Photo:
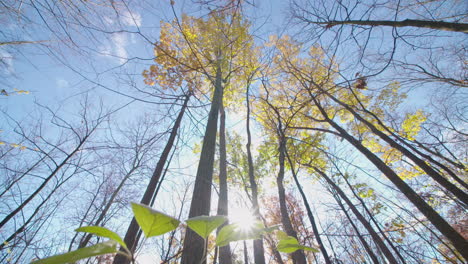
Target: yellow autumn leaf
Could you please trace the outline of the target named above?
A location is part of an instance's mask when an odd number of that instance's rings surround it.
[[[19,90],[15,88],[12,89],[18,94],[29,94],[29,91],[23,90]]]
[[[402,124],[402,131],[404,135],[405,136],[409,139],[411,140],[415,139],[415,137],[419,132],[421,129],[421,124],[426,121],[427,117],[426,116],[423,112],[422,110],[418,110],[416,113],[412,114],[408,114]]]

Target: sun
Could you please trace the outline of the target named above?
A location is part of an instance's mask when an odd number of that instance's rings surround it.
[[[256,221],[257,221],[252,212],[247,208],[232,208],[234,209],[230,209],[229,213],[229,217],[228,217],[231,224],[237,224],[240,230],[245,232],[249,231],[253,228]]]

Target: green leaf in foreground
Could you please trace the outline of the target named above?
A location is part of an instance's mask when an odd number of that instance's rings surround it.
[[[194,231],[203,238],[205,239],[209,236],[211,232],[220,226],[227,221],[227,217],[225,216],[197,216],[186,220],[188,227]]]
[[[276,236],[278,240],[280,240],[287,239],[288,237],[288,235],[283,231],[279,230],[276,232]]]
[[[98,236],[103,237],[109,238],[117,242],[122,246],[127,249],[127,246],[121,237],[116,233],[104,227],[94,226],[85,226],[79,228],[74,231],[79,232],[84,232],[94,234]]]
[[[95,256],[107,254],[112,253],[116,253],[118,250],[117,245],[118,247],[118,242],[111,240],[91,246],[79,249],[78,250],[59,255],[56,255],[48,258],[37,260],[30,264],[56,264],[73,263],[79,260]]]
[[[224,246],[231,242],[239,240],[239,231],[238,233],[239,228],[237,224],[230,224],[225,226],[221,229],[217,235],[216,240],[216,245],[220,247]]]
[[[265,229],[264,225],[259,221],[252,225],[252,228],[245,230],[237,224],[232,224],[224,226],[219,232],[216,238],[216,245],[220,247],[224,246],[231,242],[242,240],[259,239],[262,235],[266,233],[270,233],[279,228],[278,226],[274,226],[266,228]]]
[[[132,209],[134,213],[137,222],[143,231],[147,238],[164,234],[177,228],[180,223],[180,221],[159,211],[155,210],[148,206],[142,204],[132,203]]]
[[[305,250],[315,252],[319,252],[317,249],[301,245],[299,243],[297,239],[291,236],[287,236],[286,238],[280,240],[277,246],[278,251],[286,253],[291,253],[296,251],[297,250]]]

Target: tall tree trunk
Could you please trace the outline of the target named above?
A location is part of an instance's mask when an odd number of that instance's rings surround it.
[[[144,204],[149,205],[161,176],[167,159],[173,146],[179,128],[184,114],[188,104],[189,99],[191,94],[186,94],[183,105],[175,121],[168,140],[154,171],[149,183],[141,200],[140,203]],[[131,222],[128,228],[125,236],[124,241],[132,253],[134,252],[138,244],[137,235],[140,229],[138,224],[135,218],[132,218]],[[114,260],[113,264],[128,264],[131,260],[121,254],[117,254]],[[124,252],[123,248],[119,249]]]
[[[425,145],[425,144],[416,140],[413,140],[418,146],[428,152],[432,155],[438,157],[459,169],[466,169],[465,165],[460,162],[456,156],[445,146],[443,142],[441,142],[439,138],[438,141],[440,145],[441,143],[442,148],[446,150],[453,159],[453,160],[445,155],[442,155],[440,151],[433,150]],[[432,134],[431,135],[434,137]]]
[[[218,115],[222,97],[223,97],[222,76],[220,65],[220,62],[218,61],[215,80],[215,88],[206,128],[198,167],[195,182],[190,210],[189,217],[194,217],[202,215],[209,215],[211,202],[211,189],[216,140]],[[187,264],[200,263],[203,257],[204,241],[200,236],[187,227],[183,248],[182,259],[181,264]],[[202,262],[206,264],[206,260]]]
[[[279,135],[279,148],[278,146],[279,154],[279,170],[277,178],[277,183],[279,199],[282,224],[288,236],[291,236],[297,239],[297,234],[292,225],[289,215],[286,202],[286,196],[285,189],[283,183],[285,172],[285,162],[286,140],[284,135]],[[294,264],[307,264],[305,255],[303,250],[298,250],[290,254],[292,258]],[[281,132],[281,124],[279,129]]]
[[[401,21],[379,20],[345,20],[341,21],[333,20],[325,22],[317,22],[307,21],[315,24],[325,24],[330,27],[337,25],[348,25],[369,26],[373,27],[378,26],[404,27],[413,27],[433,29],[440,30],[448,31],[463,32],[468,33],[468,23],[456,23],[440,21],[417,20],[411,19],[406,19]]]
[[[155,190],[151,199],[149,206],[153,206],[160,189],[164,180],[173,157],[175,153],[175,150],[174,150],[166,163],[167,163],[165,168],[162,174]],[[139,229],[137,233],[136,240],[137,241],[139,241],[143,233],[141,229]]]
[[[468,242],[451,226],[430,206],[425,201],[383,161],[359,142],[329,117],[327,113],[314,97],[313,99],[315,104],[326,120],[330,125],[340,133],[340,135],[356,148],[384,174],[419,210],[453,245],[465,259],[468,259]]]
[[[253,160],[251,150],[251,142],[250,117],[250,102],[249,97],[250,85],[247,85],[246,97],[247,109],[246,127],[247,135],[247,144],[246,144],[248,163],[248,169],[249,181],[252,192],[252,200],[254,211],[255,218],[260,221],[261,217],[259,208],[258,195],[258,187],[255,179],[254,170]],[[256,264],[265,264],[263,238],[253,240],[254,258]]]
[[[443,187],[450,192],[455,196],[468,207],[468,194],[449,181],[425,162],[403,146],[378,129],[375,125],[368,121],[348,105],[342,102],[329,93],[327,91],[326,93],[331,99],[344,107],[358,120],[366,125],[372,132],[378,136],[392,147],[396,149],[404,155],[410,159],[423,170],[429,176]],[[383,127],[387,127],[378,119],[377,120]],[[374,114],[373,117],[377,118]]]
[[[219,165],[219,194],[217,214],[220,215],[228,215],[228,197],[227,174],[227,168],[226,145],[226,140],[225,117],[225,111],[222,99],[221,98],[220,113],[219,140],[219,149],[220,156]],[[232,259],[230,245],[228,244],[225,246],[219,248],[219,264],[232,264]],[[218,228],[218,233],[222,227],[228,223],[226,223]]]
[[[457,182],[466,189],[468,189],[468,183],[467,183],[462,179],[455,174],[455,172],[445,165],[432,158],[433,157],[424,153],[423,153],[414,146],[410,144],[400,137],[396,138],[409,148],[409,149],[425,159],[430,162],[437,166],[448,173],[452,178],[454,180]],[[449,160],[445,158],[447,157],[442,157],[446,159],[443,160]],[[455,164],[458,165],[460,164]]]
[[[124,177],[118,186],[114,191],[111,196],[109,200],[105,205],[100,214],[98,218],[92,225],[97,226],[99,226],[104,219],[104,218],[111,207],[114,203],[115,198],[116,198],[120,191],[125,185],[126,182],[137,168],[137,167],[134,166]],[[86,233],[80,242],[78,248],[81,248],[86,247],[93,235],[90,233]]]
[[[267,244],[271,251],[272,251],[274,260],[276,264],[284,264],[281,254],[277,249],[276,247],[276,243],[272,237],[272,235],[270,234],[268,234],[264,236],[264,242],[265,240]]]
[[[369,209],[363,200],[355,191],[347,178],[340,172],[341,175],[343,175],[343,180],[344,178],[345,182],[350,189],[354,196],[354,197],[360,201],[362,207],[363,207],[367,214],[370,218],[371,222],[375,225],[379,234],[383,236],[384,239],[397,255],[401,262],[401,263],[406,264],[406,261],[394,244],[385,233],[380,226],[379,223]]]
[[[248,257],[247,244],[245,240],[243,242],[243,246],[244,262],[245,264],[249,264],[249,259]]]
[[[316,167],[312,167],[316,172],[321,175],[322,178],[326,180],[326,181],[337,193],[346,203],[351,209],[363,226],[364,226],[371,236],[373,240],[377,245],[391,264],[398,264],[397,260],[394,257],[392,253],[385,244],[375,231],[370,224],[358,210],[341,189],[338,185],[333,182],[325,173]]]
[[[298,180],[296,172],[294,168],[294,166],[288,153],[286,149],[286,156],[290,165],[292,174],[297,187],[302,198],[312,227],[316,240],[320,247],[320,250],[324,258],[326,264],[332,264],[331,259],[330,261],[329,255],[323,243],[318,230],[316,222],[306,196]]]
[[[379,261],[377,257],[372,250],[370,246],[365,239],[364,239],[356,225],[354,223],[343,204],[338,196],[335,191],[335,193],[333,193],[333,196],[341,209],[352,226],[356,233],[361,243],[374,264],[379,264]]]

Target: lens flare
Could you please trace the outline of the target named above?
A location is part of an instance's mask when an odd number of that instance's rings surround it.
[[[249,209],[245,208],[232,208],[234,209],[230,209],[229,216],[230,225],[231,224],[237,224],[241,232],[242,231],[247,232],[251,230],[254,226],[256,219],[253,214]]]

